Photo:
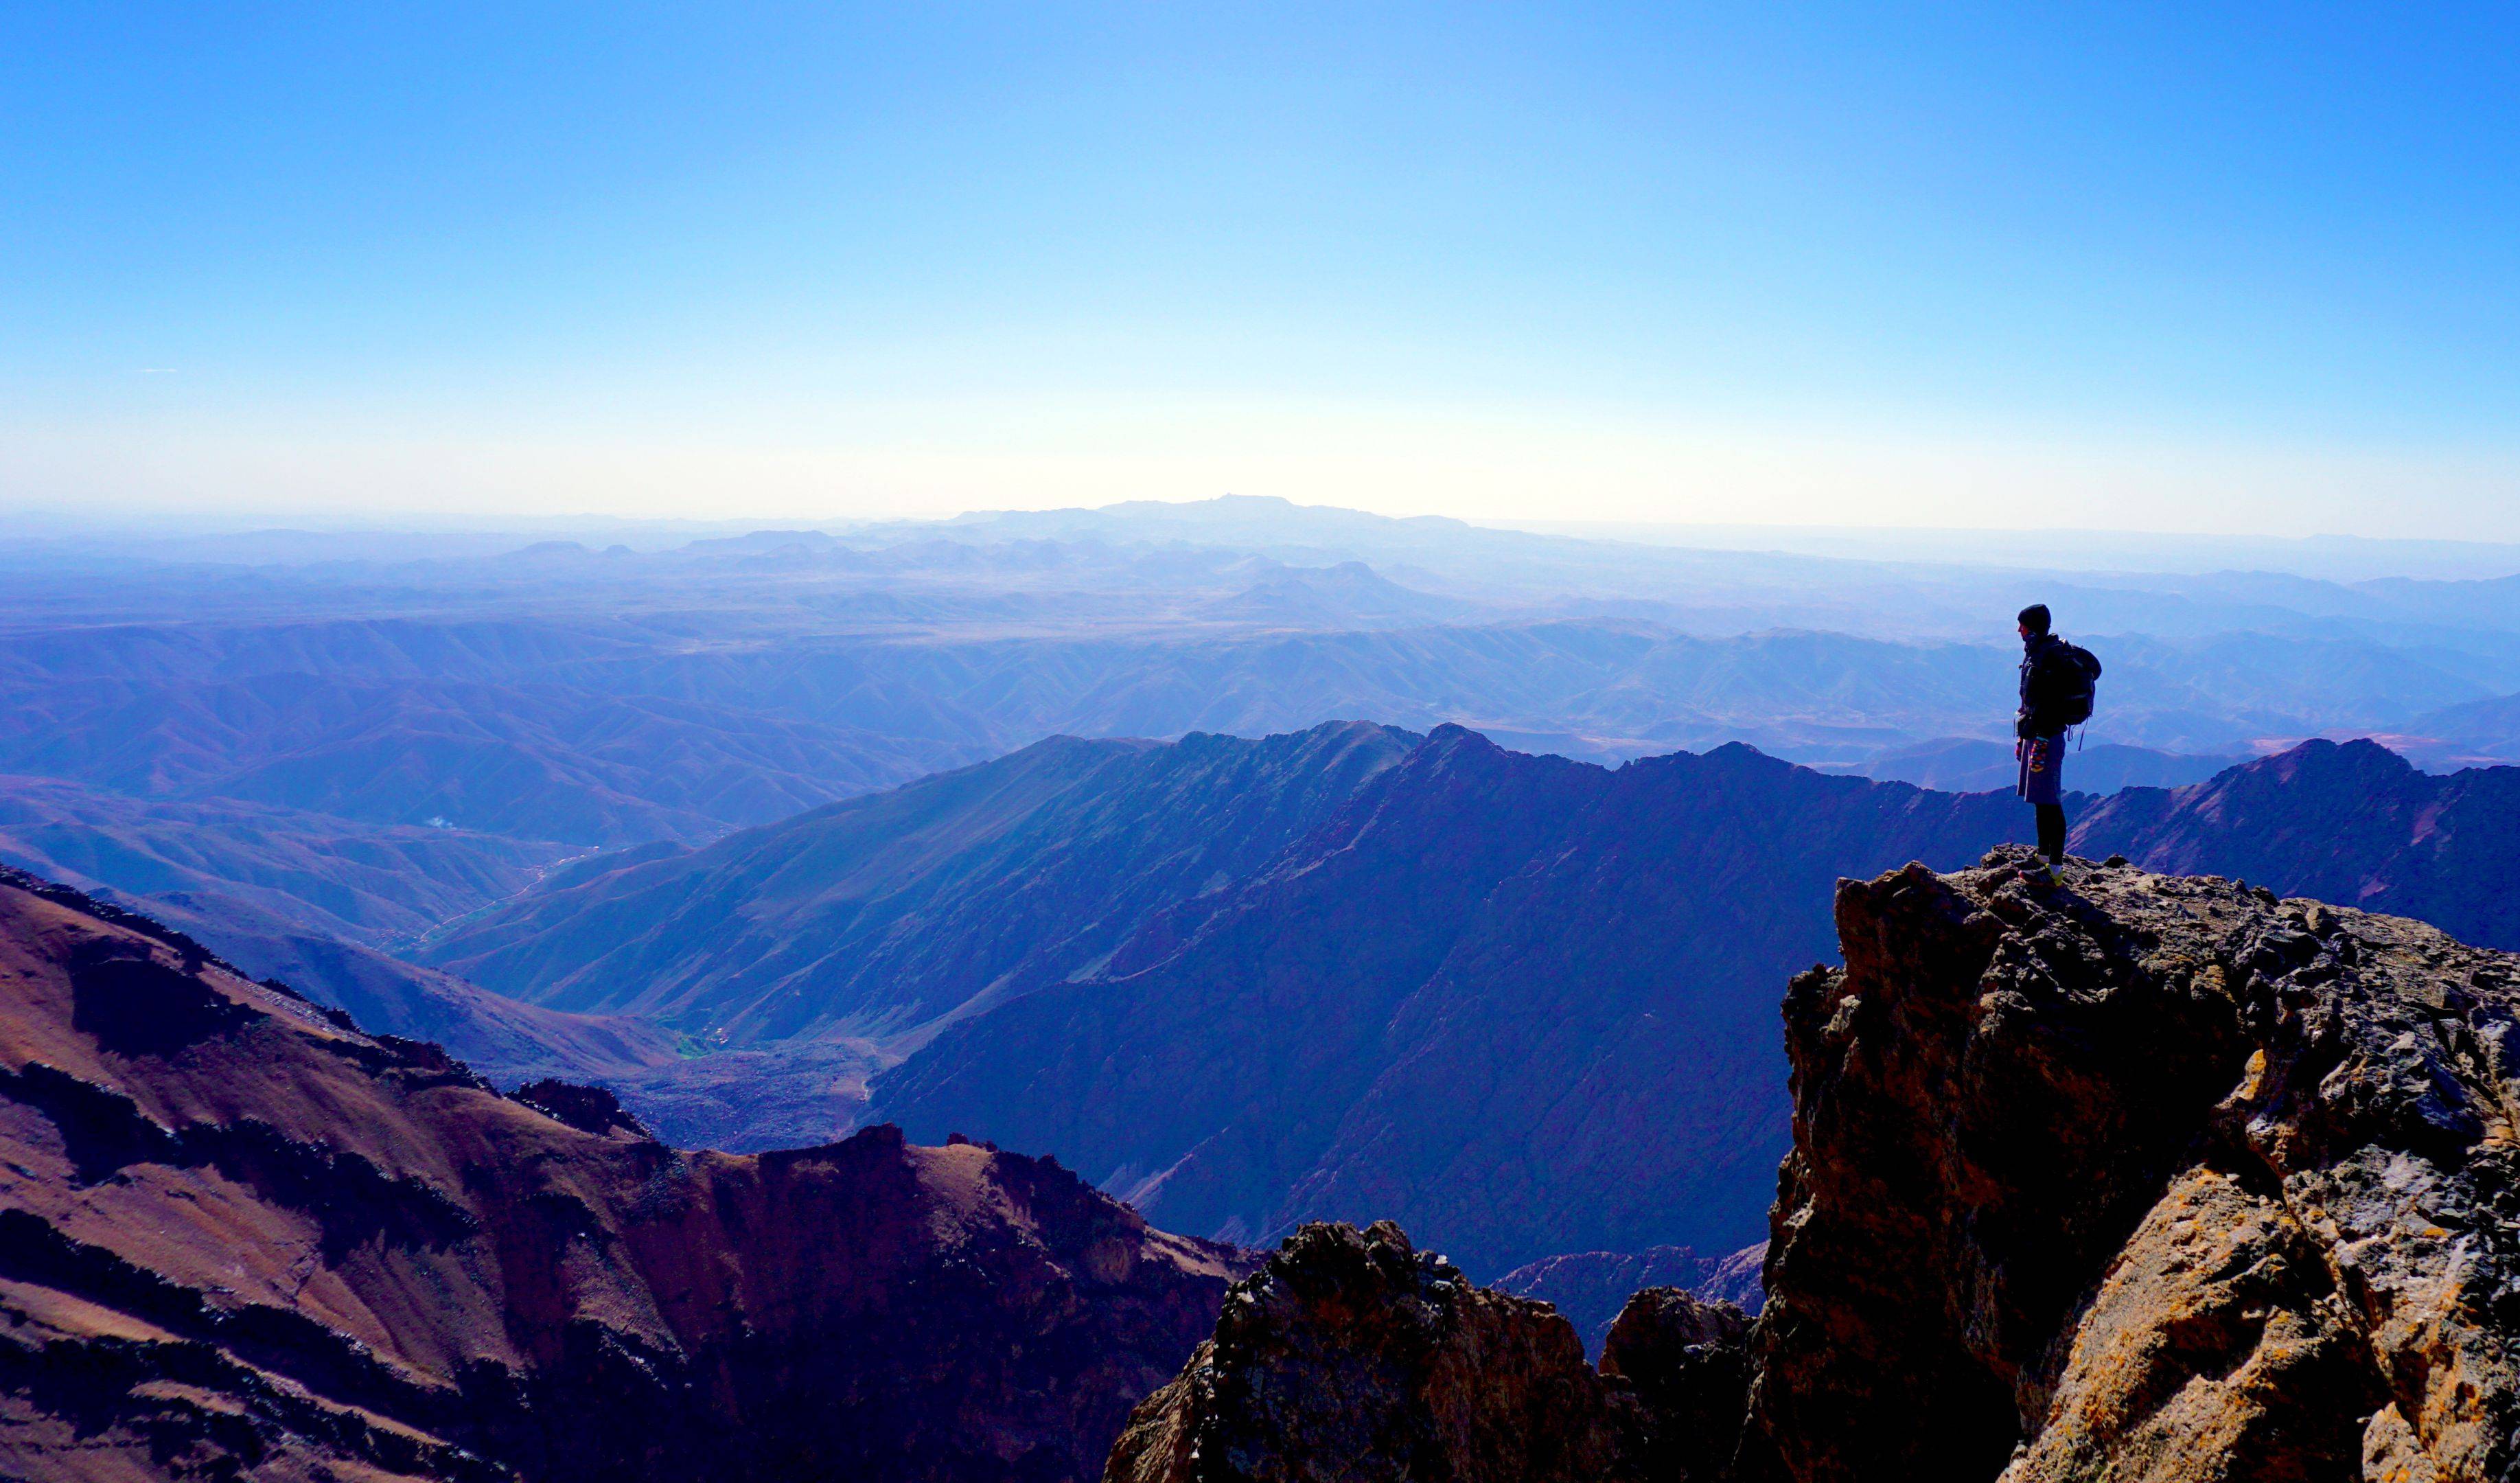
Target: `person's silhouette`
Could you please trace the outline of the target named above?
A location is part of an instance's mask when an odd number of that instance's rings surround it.
[[[2035,806],[2040,852],[2052,863],[2063,862],[2068,823],[2062,803],[2061,772],[2064,754],[2064,733],[2073,722],[2065,719],[2071,696],[2089,694],[2069,646],[2050,632],[2052,618],[2046,605],[2033,605],[2020,610],[2016,623],[2025,648],[2019,671],[2019,707],[2016,717],[2016,754],[2020,764],[2018,793]]]

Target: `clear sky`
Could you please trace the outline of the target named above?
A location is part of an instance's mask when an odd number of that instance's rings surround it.
[[[16,2],[0,8],[0,505],[49,508],[827,517],[1239,494],[1488,518],[2021,525],[2520,538],[2520,6],[1068,5],[269,5]]]

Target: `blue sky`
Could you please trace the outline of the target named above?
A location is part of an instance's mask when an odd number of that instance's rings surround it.
[[[20,3],[0,10],[0,503],[192,511],[855,515],[1245,493],[1469,517],[2008,525],[2520,537],[2520,20],[2513,7],[719,6],[317,7]]]

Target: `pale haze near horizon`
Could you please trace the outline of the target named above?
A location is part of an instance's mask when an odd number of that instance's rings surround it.
[[[2038,16],[1898,9],[1338,9],[980,7],[329,14],[314,8],[17,7],[0,25],[12,108],[0,125],[0,502],[22,513],[334,520],[391,513],[481,520],[598,512],[635,517],[839,519],[1238,494],[1480,520],[2090,528],[2520,540],[2520,86],[2513,14],[2489,7]]]

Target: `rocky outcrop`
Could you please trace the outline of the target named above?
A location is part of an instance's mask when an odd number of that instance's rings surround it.
[[[1708,1301],[1678,1288],[1652,1287],[1638,1291],[1624,1306],[1605,1338],[1599,1371],[1610,1384],[1625,1383],[1646,1420],[1638,1438],[1636,1458],[1644,1477],[1670,1483],[1708,1482],[1726,1475],[1740,1434],[1748,1373],[1747,1316],[1730,1303]]]
[[[1917,867],[1839,888],[1836,913],[1847,966],[1797,978],[1785,1008],[1797,1118],[1775,1217],[1742,1474],[1802,1479],[2352,1477],[2371,1457],[2372,1477],[2503,1479],[2520,1467],[2520,1189],[2513,1183],[2519,965],[2410,921],[2332,909],[2224,881],[2072,863],[2058,878],[2010,851],[1946,877]]]
[[[1589,1368],[1573,1326],[1547,1305],[1472,1285],[1443,1257],[1416,1251],[1396,1227],[1384,1222],[1362,1232],[1346,1225],[1311,1224],[1289,1237],[1264,1267],[1230,1292],[1215,1333],[1181,1375],[1139,1407],[1108,1464],[1107,1483],[1237,1483],[1248,1479],[1443,1479],[1461,1483],[1617,1483],[1671,1474],[1652,1469],[1665,1454],[1688,1456],[1664,1430],[1665,1389],[1619,1379],[1618,1364],[1641,1361],[1652,1376],[1679,1375],[1694,1355],[1729,1347],[1734,1404],[1724,1421],[1737,1430],[1741,1316],[1662,1288],[1642,1296],[1614,1334],[1602,1373]],[[1715,1388],[1707,1375],[1682,1385],[1694,1396]]]
[[[1846,964],[1796,977],[1784,1003],[1795,1112],[1755,1325],[1667,1289],[1639,1294],[1610,1330],[1598,1375],[1578,1368],[1562,1322],[1412,1255],[1398,1232],[1308,1228],[1241,1288],[1191,1369],[1139,1410],[1107,1475],[1115,1483],[1544,1476],[1578,1455],[1592,1476],[1811,1483],[2236,1479],[2507,1480],[2520,1476],[2520,963],[2411,921],[2289,900],[2239,883],[2072,862],[2059,873],[2010,848],[1950,876],[1917,866],[1838,887],[1835,912]]]
[[[550,1081],[506,1099],[432,1045],[359,1032],[347,1016],[236,973],[193,940],[62,890],[0,882],[0,1476],[60,1480],[158,1478],[743,1479],[1053,1480],[1094,1477],[1134,1404],[1183,1365],[1244,1261],[1234,1250],[1164,1235],[1058,1166],[976,1145],[918,1148],[884,1126],[832,1146],[747,1157],[680,1151],[651,1139],[606,1093]]]

